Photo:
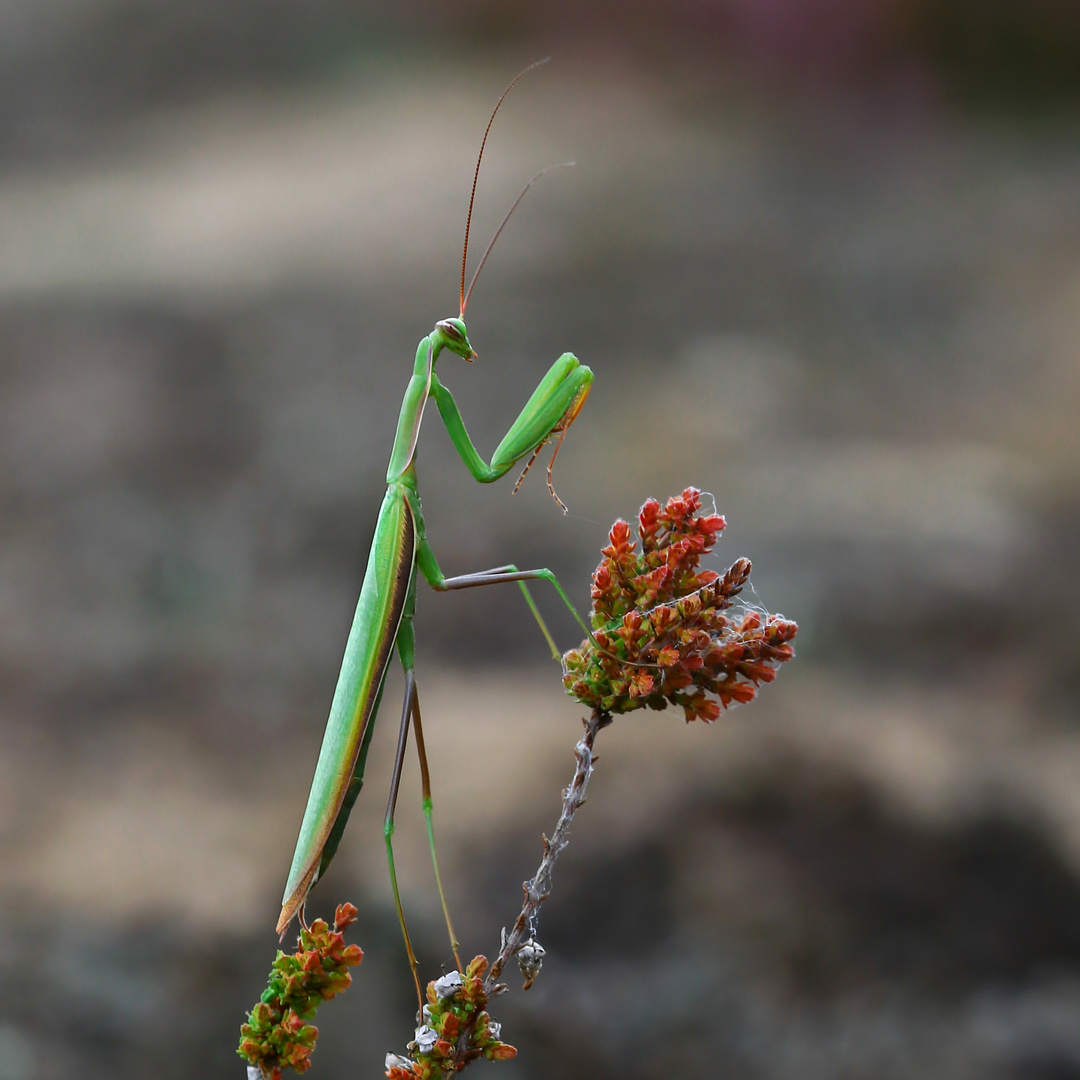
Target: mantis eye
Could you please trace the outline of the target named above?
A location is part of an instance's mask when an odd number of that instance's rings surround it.
[[[440,329],[453,341],[463,342],[465,337],[452,320],[447,319],[439,321],[436,325]]]

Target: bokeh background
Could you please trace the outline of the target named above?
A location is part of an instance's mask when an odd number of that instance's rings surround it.
[[[524,180],[549,163],[577,160],[532,191],[492,257],[468,313],[477,364],[440,361],[480,447],[489,452],[555,355],[572,348],[598,378],[555,468],[565,519],[536,473],[518,493],[472,484],[433,415],[421,440],[420,473],[430,538],[448,574],[508,561],[553,567],[581,607],[610,521],[692,484],[712,493],[730,522],[716,564],[752,557],[755,601],[800,622],[799,657],[757,701],[708,727],[657,714],[627,716],[601,735],[598,773],[540,924],[549,962],[534,989],[499,1001],[506,1036],[522,1053],[500,1076],[644,1080],[663,1077],[1065,1080],[1080,1073],[1080,11],[1070,0],[699,0],[549,3],[309,0],[2,0],[0,41],[0,1080],[240,1077],[235,1034],[273,956],[272,927],[377,509],[398,406],[417,340],[455,309],[461,235],[474,157],[489,109],[516,70],[550,52],[555,60],[520,86],[497,119],[478,193],[475,239],[482,246]],[[444,869],[465,952],[495,952],[571,772],[580,718],[514,589],[419,598],[419,667]],[[413,1004],[382,857],[381,824],[401,682],[393,673],[361,803],[314,908],[356,901],[366,958],[353,989],[322,1016],[317,1076],[374,1076],[410,1036]],[[405,898],[429,978],[447,962],[411,762],[397,828]],[[565,647],[580,635],[546,595],[542,606]]]

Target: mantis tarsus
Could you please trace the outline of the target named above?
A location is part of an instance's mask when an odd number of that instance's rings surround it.
[[[549,569],[521,570],[511,564],[448,579],[442,572],[426,539],[416,477],[417,440],[427,401],[433,398],[448,433],[464,464],[478,482],[489,483],[505,475],[520,459],[531,453],[529,465],[549,439],[562,437],[582,407],[593,380],[592,372],[568,352],[556,361],[535,390],[487,464],[470,439],[454,399],[435,373],[436,361],[444,348],[469,362],[476,357],[462,319],[473,287],[465,291],[465,266],[472,209],[471,198],[463,253],[459,317],[441,319],[417,347],[413,372],[405,393],[386,477],[387,489],[378,517],[365,574],[286,888],[277,930],[283,934],[334,855],[363,780],[365,764],[391,654],[396,645],[405,674],[405,695],[394,771],[385,819],[384,832],[395,900],[418,993],[417,964],[405,924],[394,867],[392,840],[396,801],[409,727],[413,727],[421,769],[424,811],[440,895],[456,960],[457,944],[445,902],[434,849],[431,796],[414,668],[415,643],[413,621],[418,571],[435,590],[445,591],[506,582],[518,582],[557,659],[559,654],[524,585],[527,580],[548,580],[573,613],[574,608]],[[530,66],[507,87],[491,115],[477,159],[472,198],[488,133],[505,96]]]

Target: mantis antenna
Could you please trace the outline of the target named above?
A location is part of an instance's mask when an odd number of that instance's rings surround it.
[[[461,315],[463,316],[474,286],[488,257],[505,226],[531,186],[545,174],[555,169],[574,166],[576,162],[570,161],[549,166],[537,173],[524,187],[505,216],[488,245],[472,278],[467,291],[464,292],[461,307]]]
[[[489,119],[482,141],[475,168],[467,218],[462,261],[460,295],[460,314],[464,315],[468,297],[465,286],[467,255],[472,214],[481,161],[488,136],[495,117],[504,100],[519,80],[537,67],[550,61],[550,57],[546,57],[525,67],[509,84],[500,97]],[[472,282],[475,284],[475,274]],[[471,284],[468,292],[471,293]]]

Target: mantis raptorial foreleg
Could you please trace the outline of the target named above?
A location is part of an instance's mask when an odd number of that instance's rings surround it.
[[[591,371],[586,378],[573,354],[564,353],[549,369],[492,455],[490,463],[485,462],[473,444],[452,394],[432,372],[430,388],[448,433],[463,462],[478,482],[489,483],[502,477],[526,454],[536,454],[554,434],[563,434],[577,417],[588,395],[592,382]]]

